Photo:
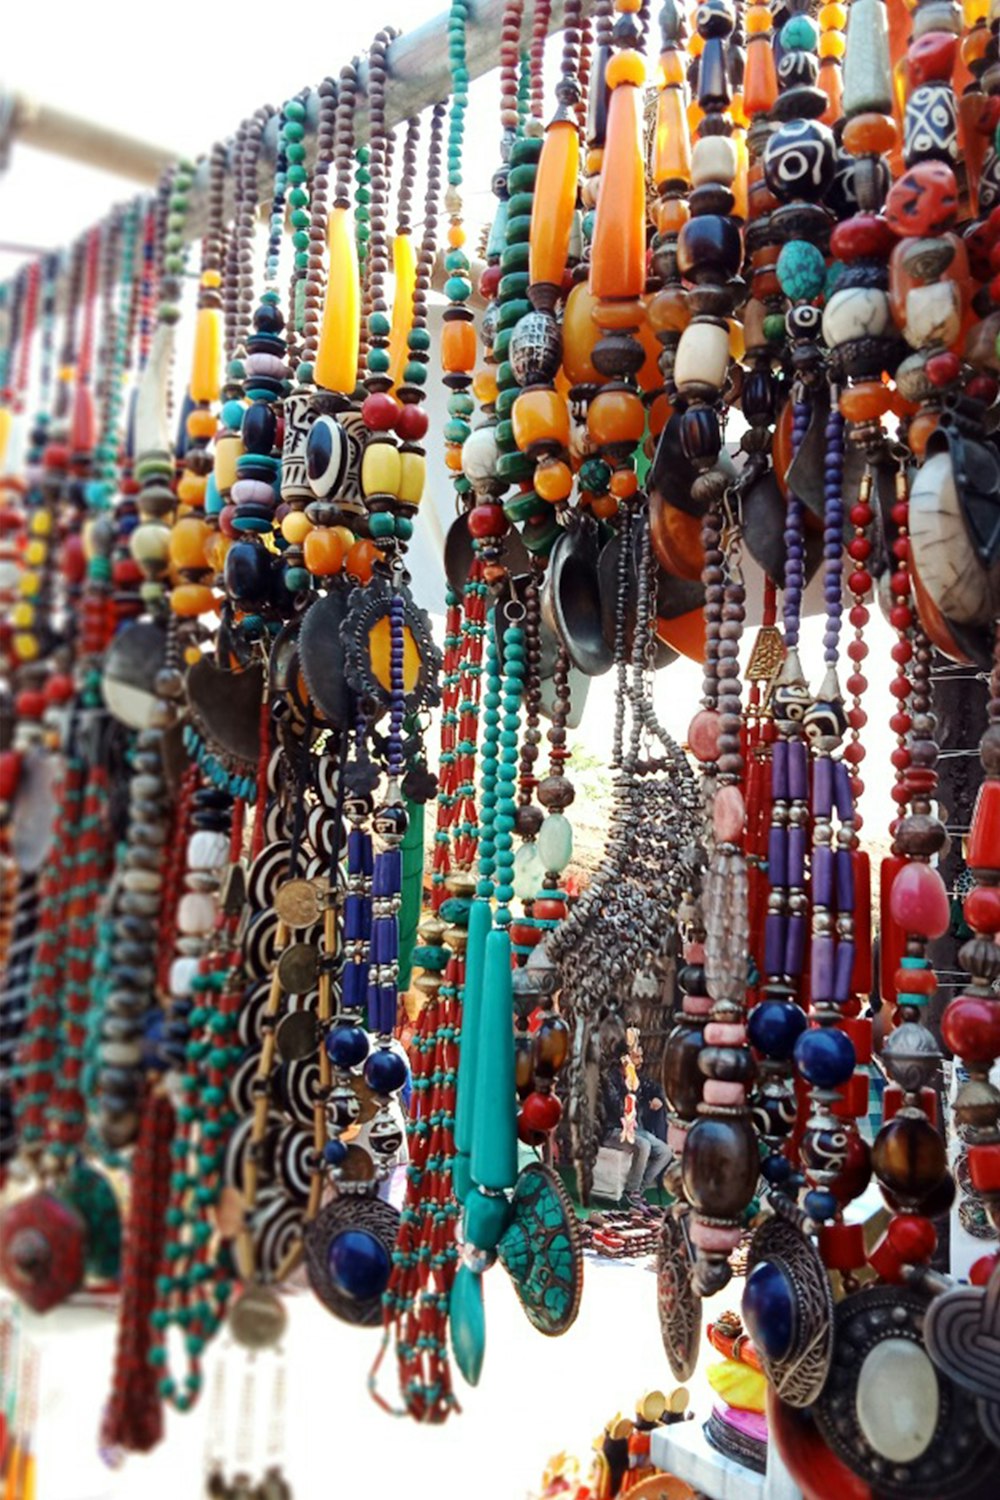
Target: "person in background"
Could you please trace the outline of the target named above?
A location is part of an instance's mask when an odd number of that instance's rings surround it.
[[[672,1155],[665,1141],[643,1126],[640,1116],[640,1082],[634,1058],[638,1043],[633,1033],[629,1035],[630,1050],[621,1058],[604,1069],[602,1080],[603,1139],[606,1145],[631,1151],[631,1163],[623,1194],[623,1205],[649,1211],[644,1196],[646,1189],[659,1185],[664,1171]]]
[[[666,1145],[667,1138],[667,1119],[665,1094],[661,1084],[644,1065],[644,1056],[641,1044],[637,1043],[632,1050],[632,1061],[638,1077],[637,1104],[637,1120],[639,1128]]]

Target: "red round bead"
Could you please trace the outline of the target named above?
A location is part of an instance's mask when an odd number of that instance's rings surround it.
[[[479,290],[484,299],[488,300],[496,296],[501,278],[501,270],[500,265],[487,266],[483,271],[480,277]]]
[[[833,257],[848,263],[863,258],[886,260],[896,241],[896,237],[887,222],[880,215],[859,213],[837,225],[831,235],[830,246]]]
[[[14,704],[15,712],[18,718],[25,719],[39,719],[43,716],[46,705],[45,695],[41,690],[26,689],[16,695]]]
[[[472,536],[479,538],[493,536],[497,537],[505,535],[511,526],[502,507],[498,505],[484,504],[475,506],[468,516],[468,527]]]
[[[18,784],[22,759],[20,752],[11,750],[0,752],[0,798],[8,802],[12,800]]]
[[[849,643],[847,649],[847,655],[853,661],[861,661],[865,659],[869,653],[869,649],[863,640],[857,639]]]
[[[937,1244],[937,1235],[931,1220],[915,1215],[900,1214],[893,1217],[888,1225],[887,1234],[893,1248],[908,1264],[919,1264],[929,1260]]]
[[[978,1258],[969,1269],[968,1273],[970,1284],[974,1286],[985,1286],[989,1280],[1000,1258],[1000,1252],[995,1252]]]
[[[868,721],[868,716],[866,711],[860,707],[853,707],[848,711],[847,718],[849,726],[852,730],[860,730],[865,727]]]
[[[970,379],[966,388],[966,394],[969,398],[979,401],[988,406],[993,404],[1000,390],[1000,383],[990,375],[979,374]]]
[[[863,596],[871,589],[871,579],[867,571],[859,569],[851,573],[847,583],[852,593]]]
[[[961,362],[956,354],[949,350],[940,354],[932,356],[925,365],[925,370],[927,377],[935,387],[942,388],[957,380],[961,372]]]
[[[862,675],[858,673],[852,673],[848,678],[846,683],[847,689],[852,695],[859,696],[865,692],[868,686],[867,679]]]
[[[946,1007],[941,1020],[942,1035],[948,1047],[966,1063],[989,1064],[1000,1054],[1000,1005],[997,1001],[963,993]]]
[[[362,405],[361,414],[366,426],[372,431],[389,431],[395,427],[400,411],[398,403],[387,393],[377,391],[367,396]]]
[[[870,616],[870,612],[866,606],[862,604],[854,604],[849,613],[849,620],[852,626],[856,628],[862,628],[869,622]]]
[[[912,721],[911,716],[907,713],[902,711],[898,711],[889,719],[889,726],[892,732],[899,736],[904,736],[909,732],[912,726]]]
[[[850,556],[853,560],[861,562],[866,560],[870,556],[872,549],[872,543],[865,536],[857,536],[850,541],[847,549]]]
[[[965,919],[969,926],[977,932],[992,935],[1000,931],[1000,887],[980,885],[975,887],[966,895],[963,908]]]
[[[419,442],[427,433],[429,422],[428,414],[423,406],[411,402],[403,405],[396,421],[396,431],[402,440],[408,442]]]
[[[50,703],[62,703],[68,701],[74,694],[75,686],[72,676],[67,673],[54,673],[49,679],[45,687],[45,698]]]
[[[524,1101],[519,1116],[528,1130],[547,1132],[554,1128],[561,1116],[562,1108],[560,1101],[553,1093],[544,1094],[537,1092],[531,1092]]]

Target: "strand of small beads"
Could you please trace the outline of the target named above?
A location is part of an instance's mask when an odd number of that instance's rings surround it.
[[[469,435],[474,404],[470,391],[477,350],[476,330],[472,312],[466,305],[472,286],[461,270],[469,264],[463,248],[466,238],[462,215],[462,158],[469,79],[466,54],[466,28],[469,11],[469,0],[451,0],[448,27],[449,66],[452,90],[448,121],[447,164],[445,206],[449,218],[448,239],[449,253],[456,257],[445,286],[449,304],[443,316],[440,359],[449,394],[448,403],[449,421],[445,429],[445,463],[452,475],[457,496],[461,501],[469,492],[470,480],[463,470],[462,446]]]

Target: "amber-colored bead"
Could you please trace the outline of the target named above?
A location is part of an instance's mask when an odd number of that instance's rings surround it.
[[[496,375],[492,369],[485,369],[475,373],[472,382],[472,392],[477,401],[483,405],[492,404],[496,399],[498,391]]]
[[[601,169],[603,161],[603,148],[593,148],[587,151],[584,164],[584,169],[588,175],[593,175],[599,173]]]
[[[623,85],[630,85],[642,89],[646,81],[646,68],[645,59],[640,52],[630,49],[625,49],[612,56],[607,65],[605,77],[607,87],[613,90]]]
[[[929,439],[938,426],[939,414],[934,411],[923,411],[915,417],[908,428],[907,437],[909,445],[917,458],[922,460],[924,456]]]
[[[596,325],[603,330],[624,331],[635,331],[644,320],[644,310],[639,298],[623,298],[597,302],[593,308],[591,315]]]
[[[665,394],[660,394],[654,400],[648,411],[648,423],[649,431],[653,438],[658,437],[673,414],[673,407]]]
[[[666,572],[676,577],[690,581],[699,581],[705,561],[701,520],[654,496],[651,501],[650,522],[652,543],[658,559]]]
[[[359,270],[355,237],[349,219],[349,211],[343,207],[334,207],[328,216],[327,237],[329,252],[329,266],[320,333],[314,368],[316,385],[345,394],[353,391],[357,376],[360,329],[360,293]]]
[[[383,555],[373,543],[366,539],[358,539],[351,547],[344,560],[345,569],[349,577],[363,584],[368,582],[371,578],[375,562],[381,559]]]
[[[171,528],[169,540],[169,556],[172,567],[176,569],[202,571],[206,566],[205,548],[212,531],[205,521],[195,516],[190,516],[181,519]]]
[[[209,439],[213,437],[216,429],[216,420],[212,412],[204,408],[194,408],[187,416],[185,425],[188,436],[194,439]]]
[[[609,493],[620,499],[631,498],[638,490],[638,477],[633,469],[623,468],[614,471],[609,481]]]
[[[182,584],[173,589],[170,598],[171,609],[176,615],[186,618],[194,618],[212,611],[216,608],[216,600],[211,588],[198,584]]]
[[[460,444],[446,444],[444,456],[446,467],[453,472],[459,472],[462,468],[462,449]]]
[[[318,577],[333,576],[340,572],[344,560],[345,550],[343,540],[334,528],[322,527],[315,527],[303,538],[303,551],[305,566],[311,574]]]
[[[563,346],[563,367],[572,385],[599,384],[602,378],[592,362],[592,352],[600,337],[600,332],[593,320],[592,313],[597,301],[586,283],[578,283],[571,291],[565,305],[562,328]]]
[[[559,503],[566,500],[571,493],[573,481],[572,471],[566,463],[560,460],[548,460],[537,465],[534,475],[534,491],[540,498],[551,503]]]
[[[748,11],[745,17],[746,32],[752,37],[771,30],[771,17],[769,8],[765,6],[755,6]]]
[[[476,362],[477,344],[475,328],[471,321],[454,319],[443,322],[441,338],[441,357],[442,369],[447,373],[465,373],[472,370]]]
[[[856,115],[845,124],[843,135],[843,146],[851,155],[879,154],[890,151],[899,139],[896,124],[891,116],[872,112]]]
[[[646,357],[636,376],[640,389],[647,393],[662,388],[663,379],[659,364],[659,357],[663,349],[647,319],[645,307],[643,307],[641,321],[636,335],[645,352]]]
[[[609,107],[604,163],[591,252],[590,289],[598,297],[638,297],[644,291],[646,263],[645,169],[642,146],[642,95],[638,88],[626,82],[613,90]]]
[[[705,661],[706,637],[704,614],[703,610],[697,609],[671,619],[657,617],[656,634],[660,640],[692,661],[699,663]]]
[[[747,48],[743,92],[745,112],[751,117],[770,112],[777,97],[778,90],[777,73],[770,36],[763,28],[760,32],[749,37]]]
[[[691,183],[691,145],[683,92],[675,87],[662,90],[658,97],[653,159],[653,179],[659,188],[669,182],[687,185]]]
[[[683,88],[686,82],[686,72],[683,52],[677,48],[670,48],[660,54],[658,66],[658,84],[661,89],[668,86]]]
[[[665,198],[658,201],[654,211],[657,228],[661,234],[678,234],[690,217],[690,209],[688,203],[682,198]]]
[[[834,29],[842,31],[846,30],[848,15],[847,8],[837,0],[830,0],[820,8],[818,19],[821,27],[826,31]]]
[[[386,693],[392,690],[391,652],[392,648],[392,632],[389,617],[383,614],[375,623],[369,634],[369,652],[373,674]],[[403,638],[403,683],[406,694],[412,692],[418,680],[421,666],[420,654],[410,628],[404,625]],[[362,577],[360,571],[352,572],[350,556],[347,563],[348,572],[362,583],[367,582],[371,575],[371,563],[367,567],[367,577]],[[376,557],[380,555],[370,542],[358,542],[355,546],[371,548]]]
[[[458,224],[453,224],[449,227],[447,236],[449,245],[453,248],[459,248],[465,243],[466,237],[466,233],[463,227]]]
[[[857,423],[863,422],[881,417],[890,409],[892,398],[888,387],[878,381],[869,381],[859,383],[842,391],[839,400],[839,410],[846,420]]]
[[[645,428],[645,411],[640,397],[632,392],[620,388],[601,390],[590,404],[587,416],[588,433],[592,441],[599,446],[626,443],[639,443]]]
[[[827,95],[827,106],[820,118],[822,123],[832,127],[840,118],[842,114],[843,86],[843,76],[842,69],[838,61],[827,58],[822,62],[817,83]]]
[[[522,392],[513,404],[511,415],[515,441],[521,451],[529,454],[549,448],[559,449],[569,444],[569,412],[566,403],[555,390],[536,387]]]
[[[609,520],[617,514],[619,502],[615,496],[609,493],[604,495],[592,498],[591,510],[595,517],[602,520]]]
[[[207,482],[206,476],[196,474],[190,471],[185,471],[178,482],[177,491],[178,499],[184,504],[194,507],[203,507]]]
[[[222,310],[218,307],[201,307],[197,310],[190,387],[190,393],[193,401],[209,403],[217,400],[220,391],[223,335]]]
[[[840,31],[830,31],[822,34],[819,40],[819,56],[823,59],[842,59],[846,51],[846,39]]]
[[[938,1186],[947,1169],[944,1140],[923,1115],[899,1113],[880,1130],[873,1147],[873,1166],[882,1186],[903,1202],[918,1203]]]
[[[538,167],[531,218],[529,258],[529,277],[533,284],[561,285],[565,269],[576,202],[579,165],[579,136],[575,121],[557,119],[547,128]]]

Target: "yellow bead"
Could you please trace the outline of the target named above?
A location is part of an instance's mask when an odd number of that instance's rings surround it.
[[[0,406],[0,470],[3,469],[8,445],[13,424],[13,414],[9,408]]]
[[[232,542],[220,532],[212,532],[205,549],[206,565],[211,568],[214,573],[221,573],[224,566],[225,557]]]
[[[611,57],[606,70],[606,82],[608,88],[613,89],[622,84],[629,84],[644,88],[646,80],[646,64],[642,54],[631,49],[625,49]]]
[[[281,532],[284,539],[291,545],[300,545],[312,529],[312,524],[303,511],[288,511],[281,523]]]
[[[349,527],[341,525],[331,529],[340,537],[343,544],[345,555],[354,546],[356,539],[354,532]]]
[[[169,539],[169,559],[173,568],[178,569],[200,571],[206,567],[205,549],[211,532],[206,522],[196,516],[190,516],[180,519],[171,529]]]
[[[314,368],[316,383],[323,388],[345,394],[352,394],[357,380],[359,343],[359,276],[356,246],[347,209],[336,206],[328,216],[329,269],[318,348]]]
[[[221,384],[222,344],[223,325],[221,307],[202,307],[197,310],[190,388],[191,397],[196,402],[212,403],[218,399]]]
[[[837,0],[829,0],[821,8],[819,12],[819,24],[825,30],[845,30],[847,22],[847,8]]]
[[[213,289],[218,289],[221,285],[221,273],[215,269],[207,269],[201,275],[200,279],[202,287]]]
[[[19,580],[18,590],[21,596],[29,598],[37,596],[41,591],[41,577],[34,573],[24,573]]]
[[[193,618],[211,612],[215,606],[215,597],[210,587],[198,584],[182,584],[173,589],[170,596],[171,608],[176,615],[187,618]]]
[[[407,339],[413,323],[413,301],[417,267],[412,235],[407,233],[395,236],[392,249],[392,261],[395,284],[389,348],[390,361],[389,374],[394,386],[402,381],[404,369],[409,357]]]
[[[384,615],[376,621],[369,634],[369,647],[372,670],[380,685],[387,691],[391,689],[390,666],[391,632],[389,618]],[[403,669],[404,689],[406,693],[412,692],[418,681],[421,663],[419,651],[408,625],[403,632]]]
[[[477,401],[483,405],[495,403],[498,392],[496,374],[491,369],[484,369],[474,374],[472,382],[472,392]]]
[[[51,514],[47,511],[38,511],[33,514],[30,524],[30,532],[36,536],[47,536],[51,534],[53,522]]]
[[[198,647],[190,644],[184,651],[184,660],[186,665],[194,667],[201,658],[201,653]]]
[[[207,476],[195,474],[190,471],[185,471],[181,476],[177,486],[177,495],[179,500],[186,505],[200,507],[204,504],[205,493],[207,484]]]
[[[366,446],[362,462],[361,478],[363,491],[366,497],[383,496],[397,496],[401,480],[401,465],[399,451],[392,442],[371,441]]]
[[[844,34],[838,31],[831,31],[822,34],[819,40],[819,54],[821,58],[841,59],[846,53],[846,38]]]
[[[39,643],[36,637],[30,634],[15,633],[13,640],[14,652],[21,661],[30,661],[36,659],[39,654]]]
[[[412,451],[403,451],[399,453],[400,463],[400,480],[398,492],[398,498],[402,503],[413,506],[419,506],[423,498],[426,474],[426,460],[423,455]]]
[[[13,625],[24,630],[34,624],[36,612],[34,606],[27,602],[20,602],[14,605],[11,615]]]
[[[224,495],[231,489],[237,478],[236,461],[245,452],[241,437],[237,435],[218,437],[214,451],[214,475],[219,493]]]
[[[48,549],[44,541],[37,539],[29,541],[25,550],[25,559],[28,566],[38,567],[45,563],[48,553]]]

